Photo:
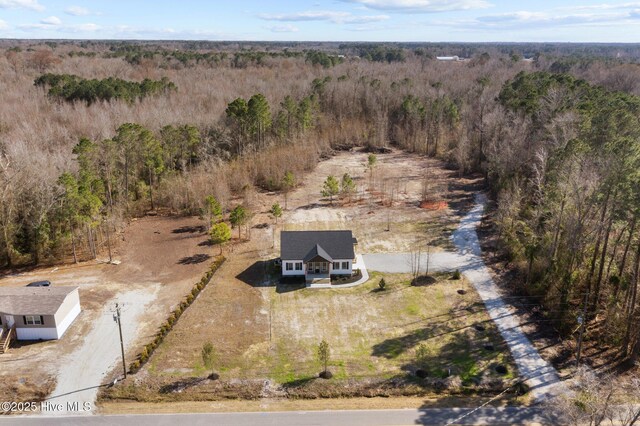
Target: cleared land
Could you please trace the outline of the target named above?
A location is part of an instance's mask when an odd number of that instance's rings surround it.
[[[285,203],[281,195],[271,193],[255,194],[251,200],[254,217],[250,241],[234,241],[227,255],[228,260],[215,275],[211,283],[186,312],[145,367],[128,384],[108,390],[107,397],[137,399],[141,401],[297,398],[411,395],[466,392],[495,393],[503,388],[515,371],[507,349],[489,319],[477,294],[467,282],[440,275],[421,286],[411,286],[408,274],[386,274],[387,289],[379,292],[376,288],[382,275],[375,274],[367,284],[351,289],[312,290],[274,284],[278,277],[268,262],[278,254],[278,241],[273,248],[273,232],[282,229],[353,229],[359,241],[358,252],[400,252],[429,243],[436,250],[449,247],[449,236],[458,219],[457,210],[468,199],[464,187],[472,182],[455,179],[435,161],[395,152],[378,156],[378,163],[372,178],[365,166],[366,153],[341,153],[320,164],[287,198],[288,209],[276,230],[267,212],[273,202]],[[353,199],[334,202],[333,206],[319,195],[324,180],[330,173],[339,177],[347,171],[360,186]],[[335,378],[328,381],[316,379],[321,367],[315,356],[317,345],[323,338],[329,342],[332,354],[330,365]],[[428,187],[437,189],[431,196],[448,202],[449,207],[433,210],[420,207],[425,176],[429,179]],[[201,348],[210,341],[216,352],[214,368],[221,380],[209,380],[201,358]],[[415,351],[421,343],[427,348],[428,379],[418,380],[411,373],[416,370]],[[395,180],[398,189],[393,196],[382,188]],[[507,374],[497,374],[493,367],[499,364],[507,366]]]
[[[118,366],[119,350],[116,325],[110,319],[110,309],[115,301],[125,299],[132,303],[144,303],[144,315],[130,315],[140,309],[124,306],[123,320],[130,344],[127,348],[127,357],[133,357],[166,317],[171,307],[179,302],[201,275],[208,265],[207,261],[196,262],[190,261],[203,259],[201,255],[210,256],[212,248],[198,245],[206,239],[201,221],[196,218],[147,217],[133,222],[120,236],[114,258],[121,261],[118,266],[97,262],[21,271],[2,277],[0,286],[22,286],[32,281],[48,279],[56,286],[69,285],[79,286],[82,312],[60,340],[41,342],[18,342],[5,354],[0,355],[0,393],[8,400],[25,401],[44,398],[56,388],[72,391],[82,388],[88,376],[93,374],[92,386],[112,377],[109,371],[95,370],[90,363],[83,368],[65,369],[64,365],[74,365],[78,359],[93,360],[92,347],[85,340],[99,324],[110,328],[102,339],[111,339],[118,355],[112,360],[101,360],[111,367]],[[70,372],[80,376],[81,380],[69,381]],[[103,321],[105,314],[109,321]]]
[[[358,152],[341,153],[327,161],[319,163],[317,167],[288,198],[289,211],[285,213],[282,228],[286,230],[327,229],[351,229],[360,241],[358,251],[363,253],[408,251],[417,245],[431,244],[435,249],[452,248],[449,238],[457,222],[456,208],[464,201],[466,194],[463,187],[466,182],[454,178],[455,173],[445,170],[440,161],[396,151],[389,154],[379,154],[372,174],[367,167],[367,154]],[[319,196],[324,181],[330,174],[341,180],[344,173],[348,173],[358,185],[354,195],[331,204],[329,199]],[[444,208],[429,210],[420,207],[424,191],[430,201],[444,201]],[[264,206],[267,210],[274,201],[282,202],[281,196],[266,197]]]
[[[256,326],[253,335],[238,335],[235,321],[214,329],[208,320],[195,321],[195,315],[204,313],[196,308],[184,315],[143,372],[134,379],[138,386],[117,387],[108,392],[112,396],[145,401],[176,400],[210,400],[236,398],[254,399],[286,396],[300,398],[402,395],[430,395],[439,391],[459,393],[467,389],[489,394],[503,388],[515,371],[509,352],[472,287],[464,279],[453,280],[443,274],[423,286],[411,286],[409,274],[386,274],[387,289],[378,291],[379,274],[375,274],[368,283],[352,289],[334,290],[293,289],[280,287],[262,289],[267,298],[258,310],[246,311],[244,306],[231,305],[230,310],[244,310],[245,323]],[[335,378],[328,381],[316,378],[322,367],[315,356],[317,345],[324,338],[330,344],[332,354],[329,366]],[[207,380],[208,371],[202,366],[201,349],[205,341],[213,342],[217,354],[213,369],[220,374],[220,380]],[[425,364],[430,378],[419,381],[411,375],[416,369],[416,348],[421,344],[426,346],[428,354]],[[193,307],[213,301],[205,296],[214,288],[207,288]],[[498,365],[506,366],[508,374],[498,374],[494,368]],[[209,317],[218,318],[217,309],[209,305]],[[233,344],[225,341],[226,335],[237,335]],[[230,318],[225,308],[223,321]]]
[[[410,276],[402,274],[386,274],[387,290],[378,291],[379,274],[374,274],[369,282],[356,288],[329,290],[300,289],[292,290],[284,286],[265,290],[269,298],[262,309],[245,312],[248,321],[263,324],[254,335],[242,335],[246,341],[255,340],[254,344],[245,347],[225,344],[223,339],[211,339],[219,350],[214,369],[227,378],[272,378],[280,384],[317,376],[321,366],[315,358],[316,347],[324,337],[332,349],[332,369],[337,378],[358,377],[391,377],[404,368],[411,369],[415,347],[420,343],[426,344],[432,355],[431,369],[434,376],[443,378],[447,376],[446,368],[470,378],[475,375],[472,370],[485,370],[473,360],[503,360],[499,352],[482,350],[484,344],[500,345],[500,338],[496,335],[477,295],[465,280],[451,280],[441,275],[435,282],[422,286],[410,286]],[[205,373],[200,356],[201,341],[218,333],[210,330],[211,322],[204,319],[196,325],[187,315],[152,360],[150,370],[158,376],[196,375]],[[227,329],[218,332],[233,333],[234,324],[230,322]],[[486,327],[485,331],[477,331],[472,327],[476,324]],[[212,309],[211,316],[218,317],[217,309]],[[204,298],[197,303],[206,304],[208,298]],[[458,289],[464,290],[466,295],[457,294]],[[233,310],[244,309],[236,305]]]

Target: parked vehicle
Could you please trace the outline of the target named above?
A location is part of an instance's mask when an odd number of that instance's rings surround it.
[[[47,280],[42,280],[44,281],[38,281],[32,282],[27,285],[27,287],[46,287],[51,286],[51,282]]]

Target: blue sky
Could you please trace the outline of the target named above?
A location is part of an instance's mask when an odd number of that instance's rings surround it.
[[[258,1],[254,0],[219,1],[189,0],[158,0],[154,1],[132,0],[87,1],[69,0],[0,0],[0,38],[153,39],[352,41],[465,41],[480,42],[485,41],[636,42],[640,42],[640,1],[619,1],[559,0],[555,1],[457,0],[301,0]]]

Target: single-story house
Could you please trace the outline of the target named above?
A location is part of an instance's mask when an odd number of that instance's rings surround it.
[[[352,275],[355,258],[354,245],[358,244],[350,230],[332,230],[328,231],[281,231],[281,252],[282,276],[303,276],[309,281],[329,279],[331,275]]]
[[[81,311],[78,288],[74,286],[48,287],[0,287],[0,328],[9,329],[15,326],[17,340],[48,340],[61,338],[64,333]]]

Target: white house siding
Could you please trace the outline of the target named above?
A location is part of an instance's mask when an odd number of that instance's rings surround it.
[[[79,314],[81,310],[80,304],[78,300],[77,303],[71,309],[63,320],[57,324],[56,330],[57,330],[56,338],[58,339],[62,337],[65,332]],[[57,323],[57,318],[56,321]]]
[[[55,324],[61,324],[72,310],[76,310],[80,303],[78,288],[76,290],[68,294],[61,305],[60,305],[55,314]]]
[[[304,275],[305,273],[305,266],[303,262],[302,269],[303,270],[296,270],[295,268],[295,264],[299,262],[302,262],[302,260],[283,260],[282,263],[282,275],[285,276],[289,276]],[[291,270],[287,270],[286,267],[287,263],[293,265]]]
[[[68,294],[64,301],[58,309],[55,315],[55,322],[57,330],[57,338],[60,338],[76,317],[77,317],[81,310],[78,289]]]
[[[58,338],[58,332],[56,328],[16,328],[17,338],[19,340],[53,340]]]
[[[293,260],[282,260],[282,276],[294,276],[305,275],[307,266],[303,262],[302,270],[295,270],[295,263],[303,261],[299,260],[295,261]],[[333,262],[329,262],[329,273],[339,275],[350,275],[352,272],[352,267],[353,259],[338,259],[333,261],[340,263],[340,269],[333,269]],[[346,269],[342,268],[342,262],[348,262],[348,268]],[[292,270],[287,270],[286,267],[287,264],[292,264]]]
[[[19,316],[18,323],[16,327],[17,340],[53,340],[61,338],[66,331],[81,311],[78,291],[69,293],[54,315],[43,315],[44,326],[34,325],[27,325],[23,324],[22,316]]]
[[[342,275],[347,275],[352,273],[352,259],[335,259],[334,262],[339,262],[340,264],[340,268],[338,269],[334,269],[333,266],[333,261],[330,265],[330,270],[331,274]],[[342,263],[344,262],[348,262],[348,268],[346,269],[342,268]]]

